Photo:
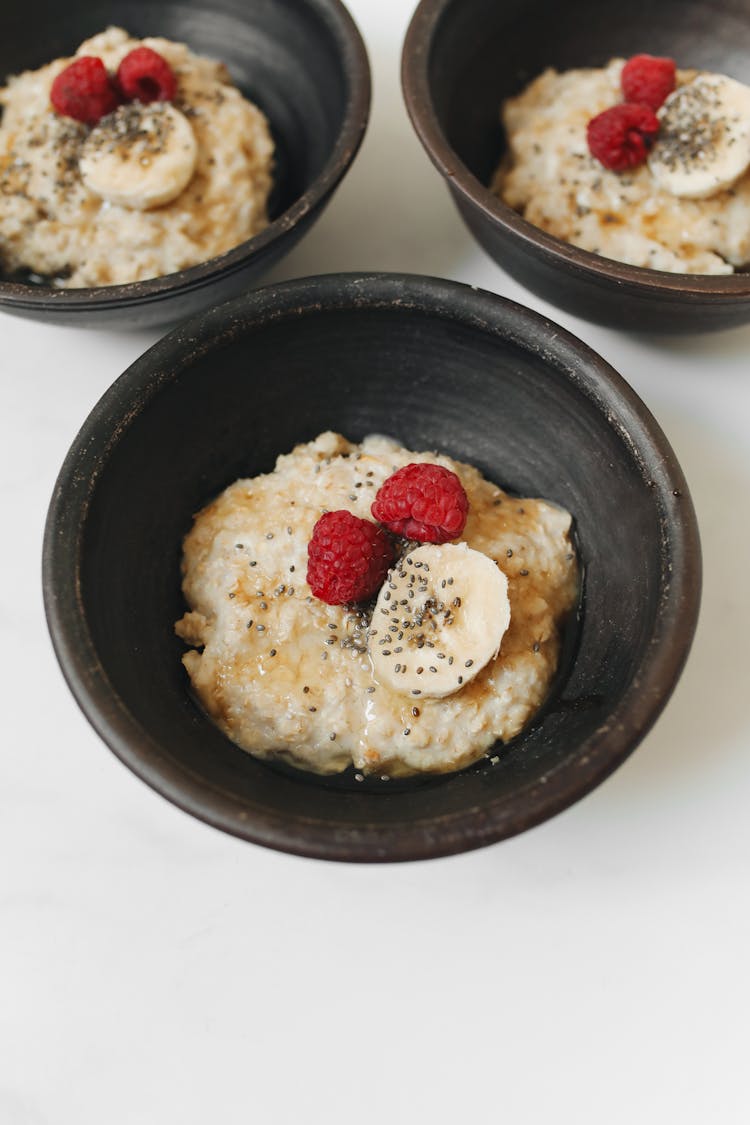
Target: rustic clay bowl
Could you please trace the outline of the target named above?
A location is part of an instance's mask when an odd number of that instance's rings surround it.
[[[690,647],[699,603],[700,551],[694,512],[682,473],[661,430],[629,386],[596,354],[560,327],[509,301],[452,282],[400,275],[331,275],[264,288],[192,319],[149,350],[107,391],[84,424],[63,465],[50,506],[44,548],[44,593],[53,644],[74,696],[102,738],[133,771],[175,804],[225,831],[274,848],[329,859],[368,861],[426,858],[483,846],[535,825],[585,795],[625,759],[653,723],[672,691]],[[430,780],[356,783],[351,774],[331,779],[264,764],[236,747],[214,727],[191,697],[172,623],[185,611],[180,588],[181,543],[196,511],[236,478],[271,470],[278,455],[330,428],[357,440],[372,432],[390,433],[413,449],[436,449],[477,465],[487,477],[517,494],[546,497],[572,511],[585,576],[580,613],[570,621],[562,669],[545,708],[519,737],[467,771]]]
[[[25,283],[23,279],[0,278],[0,309],[47,322],[110,328],[138,328],[173,322],[243,290],[293,248],[322,212],[358,151],[367,124],[370,98],[370,73],[365,49],[355,25],[340,0],[176,0],[168,5],[151,0],[86,0],[70,5],[51,0],[38,0],[30,19],[28,4],[9,0],[0,11],[0,78],[72,53],[82,40],[114,23],[136,36],[159,35],[185,42],[195,51],[225,61],[237,86],[268,115],[276,145],[276,185],[271,200],[271,224],[264,231],[219,257],[180,272],[133,284],[67,290]]]
[[[728,276],[678,275],[625,265],[573,247],[528,223],[490,192],[488,185],[505,146],[499,118],[500,104],[549,66],[561,69],[603,65],[612,57],[644,52],[675,57],[681,65],[719,71],[750,84],[750,2],[729,0],[638,0],[625,4],[607,0],[580,0],[572,5],[543,0],[421,0],[412,20],[403,49],[402,76],[407,108],[423,146],[449,186],[464,221],[487,252],[512,276],[548,301],[576,315],[616,327],[654,332],[689,333],[726,328],[750,322],[750,271]]]

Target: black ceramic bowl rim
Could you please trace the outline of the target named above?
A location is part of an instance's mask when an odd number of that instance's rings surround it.
[[[743,303],[750,295],[750,275],[738,273],[726,275],[675,274],[626,264],[576,247],[536,227],[503,202],[466,167],[448,141],[441,127],[433,102],[429,78],[430,59],[436,32],[445,12],[456,0],[421,0],[411,20],[403,46],[401,73],[405,103],[413,126],[430,159],[452,188],[487,219],[507,231],[550,261],[561,260],[570,268],[595,279],[604,277],[670,295],[679,294],[687,298],[722,297],[732,303]]]
[[[50,504],[43,546],[43,579],[45,610],[54,648],[67,683],[83,712],[107,745],[140,778],[180,808],[230,834],[283,851],[320,858],[363,862],[429,858],[469,850],[509,837],[547,819],[589,792],[627,758],[658,717],[678,680],[692,642],[700,602],[701,556],[697,524],[681,468],[657,422],[629,385],[602,358],[563,328],[518,304],[463,284],[421,276],[385,274],[344,274],[301,279],[253,291],[186,321],[139,358],[105,393],[83,425],[62,466]],[[249,326],[256,330],[286,316],[313,315],[321,309],[413,308],[527,347],[529,342],[573,368],[581,393],[593,401],[654,477],[653,494],[662,511],[661,540],[669,546],[673,567],[669,583],[664,586],[651,641],[641,667],[605,724],[586,739],[575,754],[545,775],[545,784],[531,783],[508,798],[489,799],[479,812],[475,807],[430,820],[383,826],[374,821],[347,836],[325,821],[254,811],[214,790],[173,761],[132,716],[110,684],[92,640],[80,596],[80,539],[95,481],[118,438],[166,381],[178,379],[182,366]],[[671,493],[679,490],[684,498],[676,510]]]
[[[349,97],[343,122],[334,148],[323,169],[310,186],[297,200],[261,232],[228,251],[190,268],[143,281],[107,286],[56,289],[0,280],[0,304],[19,309],[38,310],[57,308],[62,305],[69,313],[125,307],[158,300],[165,295],[178,296],[204,286],[210,279],[230,276],[245,266],[248,260],[295,226],[330,194],[345,175],[361,145],[369,118],[371,95],[370,69],[366,48],[356,24],[341,0],[305,0],[332,29],[341,51],[342,64],[349,83]]]

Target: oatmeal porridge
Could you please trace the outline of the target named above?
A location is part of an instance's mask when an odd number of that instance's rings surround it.
[[[483,477],[476,468],[433,453],[413,453],[389,438],[372,436],[357,445],[330,431],[280,457],[272,473],[234,483],[198,514],[183,546],[183,589],[189,609],[175,627],[190,649],[182,658],[196,695],[209,715],[231,739],[260,758],[279,758],[317,773],[333,773],[352,765],[362,773],[390,776],[457,770],[477,760],[499,739],[507,742],[529,722],[544,700],[559,662],[562,624],[577,601],[579,577],[568,512],[542,500],[513,498]],[[457,479],[468,502],[463,530],[450,543],[451,523],[441,541],[400,540],[372,523],[371,507],[386,485],[414,465]],[[347,526],[347,521],[382,549],[376,601],[330,605],[314,594],[312,542],[323,524]],[[406,534],[420,533],[413,523]]]
[[[132,282],[173,273],[228,251],[267,226],[267,201],[272,182],[273,144],[265,116],[234,87],[223,64],[194,54],[184,45],[161,38],[133,39],[123,29],[111,28],[82,43],[73,59],[58,59],[43,67],[8,79],[0,94],[0,257],[5,272],[24,271],[62,287],[98,286]],[[164,100],[155,84],[150,103],[124,98],[115,78],[133,60],[142,60],[145,54],[172,77],[174,97]],[[99,64],[106,97],[97,104],[102,117],[80,111],[80,99],[63,88],[73,117],[52,107],[51,94],[71,73]],[[90,92],[91,74],[84,74],[81,90]]]
[[[673,68],[674,89],[660,106],[638,107],[650,124],[629,123],[643,130],[644,150],[639,163],[613,171],[592,154],[591,129],[595,115],[621,117],[636,111],[621,104],[624,59],[615,59],[602,69],[578,69],[560,73],[549,69],[503,106],[502,114],[507,140],[507,152],[491,185],[500,198],[539,228],[580,248],[636,266],[692,274],[729,274],[750,263],[750,89],[730,78]]]

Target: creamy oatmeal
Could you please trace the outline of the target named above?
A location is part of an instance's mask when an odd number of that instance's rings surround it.
[[[329,432],[279,458],[274,473],[235,482],[199,514],[184,543],[183,590],[190,609],[176,625],[177,634],[193,647],[182,658],[195,692],[208,713],[231,739],[260,758],[280,758],[318,773],[334,773],[353,764],[359,772],[392,776],[457,770],[477,760],[499,739],[507,741],[522,729],[542,704],[559,660],[562,622],[577,601],[578,569],[570,538],[571,515],[546,501],[512,498],[471,467],[433,453],[414,453],[383,437],[368,437],[360,446]],[[449,552],[480,552],[506,575],[510,620],[497,653],[470,682],[459,688],[462,661],[455,660],[457,690],[438,698],[398,690],[376,674],[370,652],[382,637],[373,634],[391,625],[371,607],[328,605],[312,596],[306,581],[307,551],[314,525],[323,512],[345,509],[368,520],[375,493],[393,472],[411,462],[433,462],[456,472],[470,500],[468,517],[459,546],[446,545]],[[443,588],[458,619],[476,591],[463,587],[458,569],[454,584]],[[424,649],[424,679],[438,663],[439,646]],[[412,546],[413,564],[418,566],[419,550]],[[391,591],[384,586],[378,605]],[[407,571],[407,555],[398,565]]]
[[[494,177],[493,189],[504,201],[541,229],[578,247],[636,266],[681,273],[728,274],[750,262],[750,172],[745,171],[732,185],[705,198],[685,198],[661,187],[656,160],[662,140],[657,139],[651,160],[622,174],[605,169],[589,152],[586,133],[589,120],[621,100],[620,79],[624,61],[616,58],[604,69],[577,69],[563,73],[547,70],[516,97],[505,102],[502,113],[507,139],[507,155]],[[677,93],[696,82],[716,81],[717,76],[700,76],[697,71],[677,70]]]
[[[271,185],[273,145],[265,116],[233,86],[224,65],[194,54],[184,45],[160,38],[134,40],[122,29],[111,28],[81,44],[75,57],[97,56],[112,73],[132,50],[145,44],[170,63],[178,84],[174,103],[159,102],[145,106],[131,101],[92,126],[55,112],[50,103],[51,84],[72,60],[59,59],[40,69],[10,78],[0,92],[0,256],[5,272],[24,270],[64,287],[98,286],[131,282],[168,274],[197,264],[231,249],[267,226],[267,200]],[[124,156],[154,174],[133,192],[133,175],[123,176]]]

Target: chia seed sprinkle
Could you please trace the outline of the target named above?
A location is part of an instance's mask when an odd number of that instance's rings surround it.
[[[728,125],[724,115],[720,110],[721,100],[710,83],[698,80],[680,87],[671,98],[662,116],[657,148],[654,154],[656,161],[671,170],[679,169],[686,173],[703,167],[712,160],[728,129]]]

